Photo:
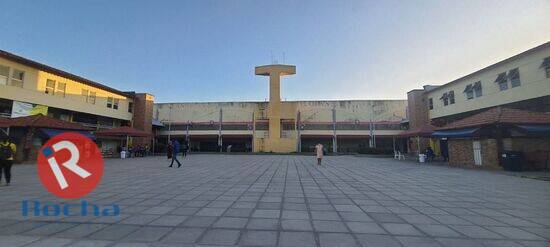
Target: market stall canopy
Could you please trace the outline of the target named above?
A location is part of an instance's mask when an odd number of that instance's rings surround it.
[[[90,131],[94,128],[87,127],[81,124],[77,123],[70,122],[49,117],[39,114],[40,115],[35,115],[23,117],[12,118],[9,122],[9,127],[23,127],[46,128],[51,129],[72,130]]]
[[[144,131],[133,128],[129,126],[121,126],[123,127],[119,127],[110,129],[106,129],[95,132],[96,137],[97,136],[119,136],[123,137],[127,136],[136,137],[147,137],[151,136],[151,134]]]
[[[457,138],[470,137],[474,136],[479,129],[480,128],[468,128],[464,129],[448,130],[444,130],[434,131],[432,134],[433,137],[442,138]]]
[[[64,130],[54,129],[42,128],[41,131],[50,138],[63,133],[70,132],[75,132],[85,136],[92,140],[94,140],[96,139],[94,135],[93,135],[88,131],[70,130]]]
[[[424,125],[411,129],[408,130],[399,134],[399,136],[404,137],[418,137],[418,136],[422,137],[431,136],[431,135],[434,131],[436,128],[436,127],[430,124],[424,124]]]
[[[521,131],[531,135],[550,135],[550,124],[523,124],[515,126],[518,127]]]
[[[545,113],[509,108],[499,107],[495,107],[468,117],[462,119],[448,124],[436,130],[462,129],[466,128],[481,127],[496,124],[510,124],[514,125],[525,124],[550,124],[550,114]]]

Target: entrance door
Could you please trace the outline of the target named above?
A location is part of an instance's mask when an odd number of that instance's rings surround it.
[[[481,147],[481,144],[479,140],[474,140],[473,143],[474,160],[474,164],[480,166],[478,165],[482,165]]]

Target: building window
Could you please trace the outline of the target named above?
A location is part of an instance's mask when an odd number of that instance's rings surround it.
[[[495,83],[498,83],[500,91],[504,91],[508,89],[507,79],[506,72],[503,72],[498,75],[495,81]]]
[[[428,100],[428,104],[429,110],[433,110],[434,106],[433,105],[433,98],[429,98]]]
[[[107,108],[112,108],[113,106],[113,99],[112,97],[108,97],[107,100],[107,106],[106,104]]]
[[[116,109],[114,110],[118,109],[119,105],[119,101],[121,100],[118,99],[114,99],[113,109]]]
[[[89,103],[94,104],[96,103],[96,92],[90,92],[89,94],[88,101]]]
[[[88,102],[89,98],[88,100],[89,92],[89,90],[85,89],[83,89],[81,90],[81,94],[83,97],[85,102]]]
[[[448,91],[449,103],[449,104],[453,104],[455,103],[454,92],[455,91],[450,91],[449,93]]]
[[[512,88],[517,87],[521,85],[520,78],[519,70],[520,69],[516,68],[514,69],[513,69],[508,72],[508,76],[510,80]]]
[[[448,95],[447,93],[444,93],[442,97],[439,99],[444,101],[443,102],[444,106],[447,106],[449,104],[449,100]]]
[[[475,98],[474,97],[473,87],[472,84],[468,84],[463,92],[465,93],[468,100],[471,99]]]
[[[128,111],[129,113],[133,113],[133,102],[128,102]]]
[[[475,97],[481,97],[482,95],[482,88],[481,81],[477,81],[479,82],[475,82],[473,86],[473,90],[474,90]]]
[[[0,65],[0,85],[6,85],[8,84],[9,72],[9,67]]]
[[[540,68],[544,68],[546,73],[546,78],[550,78],[550,57],[546,57],[543,61],[543,62],[540,67]]]
[[[58,95],[62,95],[60,96],[65,97],[66,93],[66,83],[63,83],[59,82],[57,86],[57,91]]]
[[[13,72],[10,84],[13,86],[22,87],[23,87],[24,81],[25,72],[20,70],[14,69],[13,68]]]
[[[45,93],[48,94],[54,95],[55,93],[55,86],[56,82],[53,80],[47,79],[46,82]]]

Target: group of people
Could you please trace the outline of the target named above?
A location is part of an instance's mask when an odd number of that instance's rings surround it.
[[[1,137],[0,142],[0,184],[2,179],[2,175],[4,175],[6,181],[5,185],[9,187],[11,180],[11,170],[15,156],[17,148],[16,144],[12,142],[6,137]]]
[[[174,139],[169,144],[167,148],[167,159],[171,159],[171,163],[169,167],[173,167],[174,163],[175,160],[178,165],[178,169],[182,165],[180,161],[179,161],[177,157],[180,152],[182,153],[184,159],[184,157],[186,157],[189,150],[189,146],[185,142],[182,146],[178,140]]]
[[[150,154],[150,150],[149,145],[135,145],[137,146],[130,145],[126,151],[126,157],[130,158],[133,157],[145,157],[149,155]],[[123,150],[125,150],[126,149],[120,146],[117,149],[117,153],[119,153]]]

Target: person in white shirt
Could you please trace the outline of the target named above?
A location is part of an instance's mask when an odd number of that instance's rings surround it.
[[[321,165],[321,163],[323,156],[323,145],[319,143],[315,146],[315,150],[317,159],[317,164],[320,165]]]

